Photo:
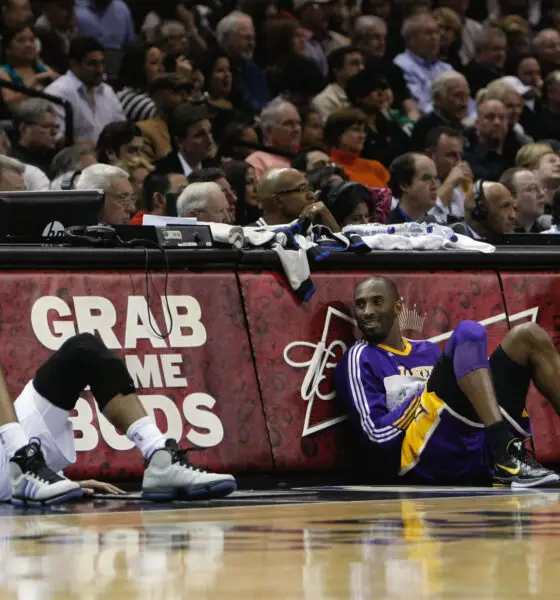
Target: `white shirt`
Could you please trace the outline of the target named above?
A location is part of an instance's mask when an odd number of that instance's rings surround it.
[[[438,196],[435,206],[427,213],[430,215],[435,217],[437,221],[443,224],[447,224],[447,219],[449,215],[459,218],[464,218],[465,214],[465,204],[466,196],[462,189],[458,186],[453,189],[450,200],[449,205],[446,207]]]
[[[73,108],[74,137],[78,138],[96,141],[104,127],[108,124],[117,121],[127,121],[121,105],[112,88],[107,83],[102,83],[95,88],[93,104],[91,101],[84,83],[70,71],[65,74],[46,87],[45,92],[69,101]],[[61,106],[55,105],[55,109],[57,113],[57,120],[60,127],[59,137],[64,135],[65,128],[64,117],[64,110]]]
[[[467,17],[463,23],[462,36],[462,45],[459,54],[461,61],[464,65],[468,64],[475,54],[475,43],[476,39],[482,31],[483,27],[480,23]]]
[[[349,107],[350,103],[344,89],[338,83],[331,83],[313,99],[312,103],[314,108],[318,110],[323,120],[326,121],[330,114],[336,110]]]
[[[50,182],[48,178],[43,171],[33,165],[25,164],[25,169],[23,174],[26,191],[42,191],[49,190]]]
[[[177,154],[183,170],[185,177],[187,177],[193,172],[193,168],[189,165],[182,155],[180,151]]]

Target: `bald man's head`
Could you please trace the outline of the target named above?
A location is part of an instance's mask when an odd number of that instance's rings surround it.
[[[490,238],[509,233],[513,233],[515,225],[515,204],[513,196],[506,186],[498,182],[485,181],[480,186],[480,191],[478,204],[474,192],[472,192],[468,195],[465,208],[466,212],[467,222],[477,230],[482,227]],[[478,212],[474,209],[478,207]]]
[[[259,204],[263,210],[265,220],[270,224],[286,223],[298,218],[304,206],[312,202],[314,198],[304,174],[294,168],[270,169],[259,182],[258,191]]]
[[[262,203],[276,194],[284,190],[286,181],[290,182],[290,178],[294,176],[295,173],[301,175],[300,171],[290,168],[277,168],[275,169],[271,169],[264,174],[258,185],[258,196]]]

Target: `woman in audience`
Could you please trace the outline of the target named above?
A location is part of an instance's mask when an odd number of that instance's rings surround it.
[[[234,97],[232,85],[233,81],[230,60],[224,51],[218,50],[212,53],[197,63],[195,69],[200,71],[204,82],[204,92],[202,101],[206,103],[213,114],[212,127],[214,138],[219,141],[223,135],[224,131],[228,124],[243,119],[241,99]]]
[[[339,181],[332,181],[320,192],[320,199],[329,209],[339,225],[341,229],[346,226],[353,225],[362,225],[371,222],[373,210],[373,203],[371,189],[358,183]]]
[[[271,97],[275,97],[282,92],[281,85],[281,78],[284,70],[290,58],[305,55],[305,31],[296,20],[288,19],[279,19],[269,23],[266,29],[266,71],[270,93]]]
[[[547,144],[539,143],[531,143],[522,147],[517,154],[515,160],[515,166],[529,169],[535,173],[545,194],[546,212],[550,212],[555,192],[560,190],[560,158],[557,153],[553,151],[552,147]]]
[[[461,71],[463,65],[460,58],[459,53],[462,43],[462,31],[463,27],[461,19],[455,11],[449,8],[442,7],[435,9],[432,13],[438,24],[440,35],[440,45],[439,58],[440,60],[452,65],[454,70]]]
[[[142,192],[144,179],[155,169],[152,164],[144,158],[139,156],[133,156],[117,163],[117,166],[124,170],[128,173],[135,197],[137,201],[142,198]]]
[[[301,145],[303,149],[314,147],[321,147],[324,143],[324,124],[319,112],[312,108],[310,109],[303,109],[299,110],[302,126],[302,136]]]
[[[204,77],[204,84],[206,92],[207,102],[212,108],[219,109],[225,109],[230,111],[233,109],[232,92],[232,74],[230,61],[226,53],[222,51],[217,51],[207,56],[197,64]]]
[[[301,151],[296,154],[292,161],[292,167],[304,173],[307,173],[319,167],[331,166],[332,162],[331,159],[322,147],[315,146],[317,147],[311,147]]]
[[[3,29],[1,42],[4,65],[0,66],[0,79],[35,89],[43,89],[60,75],[41,62],[38,56],[36,38],[30,26],[24,26],[14,29]],[[2,87],[2,98],[5,104],[11,109],[30,96]]]
[[[393,91],[387,79],[372,66],[367,66],[364,70],[351,77],[347,84],[346,91],[350,103],[366,116],[366,127],[367,135],[362,155],[366,159],[379,161],[387,168],[394,159],[408,151],[410,147],[410,136],[413,123],[406,115],[397,110],[392,108],[393,100]]]
[[[307,179],[311,190],[318,193],[319,197],[322,190],[326,188],[332,181],[349,181],[348,177],[343,169],[336,165],[330,165],[317,167],[307,173]]]
[[[222,166],[223,170],[237,198],[235,213],[235,224],[245,226],[258,220],[262,215],[260,208],[258,206],[257,183],[256,173],[253,167],[244,161],[229,161]]]
[[[389,171],[378,161],[365,159],[360,156],[363,150],[366,138],[367,116],[361,111],[353,108],[337,110],[329,116],[325,125],[325,142],[331,149],[331,157],[334,163],[344,168],[350,180],[360,183],[369,187],[386,187],[389,180]]]
[[[508,74],[519,61],[520,57],[529,53],[531,49],[531,29],[528,22],[517,14],[511,14],[503,18],[500,23],[501,28],[505,32],[507,41],[507,58],[505,66],[505,70]]]
[[[164,73],[163,58],[163,53],[158,47],[152,44],[146,45],[139,45],[130,46],[124,50],[118,77],[118,82],[121,87],[117,95],[127,119],[135,122],[150,119],[155,115],[156,109],[154,104],[147,92],[148,83],[156,76]]]
[[[244,143],[251,144],[259,144],[259,139],[255,128],[250,124],[243,122],[233,122],[226,126],[221,137],[217,157],[223,163],[232,160],[242,161],[256,149],[239,145]]]

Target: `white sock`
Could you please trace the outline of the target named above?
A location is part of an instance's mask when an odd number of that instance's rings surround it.
[[[12,459],[17,451],[29,443],[29,439],[19,422],[13,422],[0,426],[0,441],[4,447],[8,455],[8,459]]]
[[[148,415],[138,420],[131,425],[126,432],[127,438],[133,442],[142,453],[145,459],[149,459],[153,452],[165,446],[166,439],[159,429],[154,421]]]

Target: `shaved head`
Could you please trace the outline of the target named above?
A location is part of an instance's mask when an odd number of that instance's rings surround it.
[[[365,286],[371,283],[381,283],[385,286],[388,293],[394,300],[396,302],[400,297],[398,289],[394,281],[386,276],[378,275],[373,275],[360,282],[356,287],[354,296],[356,297],[363,286]]]
[[[497,201],[503,197],[510,195],[510,193],[506,186],[499,182],[485,181],[482,185],[484,186],[483,193],[484,197],[488,200],[489,203],[493,203]]]
[[[295,177],[298,180],[302,179],[302,174],[295,169],[289,168],[277,168],[275,169],[271,169],[264,174],[258,185],[258,194],[261,201],[265,201],[284,189],[291,184]]]
[[[489,181],[482,182],[481,204],[485,207],[485,216],[481,218],[473,218],[473,210],[476,205],[474,193],[470,191],[465,206],[467,220],[470,226],[476,226],[476,222],[483,225],[485,230],[483,237],[490,240],[493,236],[497,236],[509,233],[513,233],[515,225],[515,201],[509,189],[501,183]]]

